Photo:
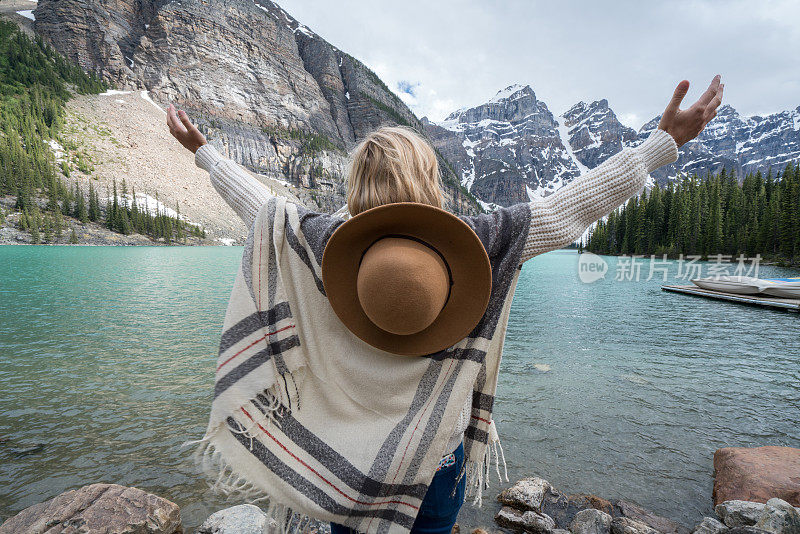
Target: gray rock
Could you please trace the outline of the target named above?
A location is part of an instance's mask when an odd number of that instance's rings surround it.
[[[533,510],[521,511],[508,506],[503,506],[499,512],[495,515],[495,520],[500,526],[515,529],[520,529],[537,534],[551,534],[555,528],[555,523],[552,518],[544,514],[540,514]]]
[[[207,518],[199,528],[196,534],[262,534],[268,524],[277,528],[277,523],[256,506],[249,504],[244,504],[217,511]]]
[[[576,514],[570,526],[570,531],[574,534],[609,534],[611,530],[611,525],[612,519],[610,515],[599,510],[593,509],[588,509],[580,511]]]
[[[613,507],[609,501],[593,495],[580,494],[572,495],[566,495],[551,487],[546,492],[541,507],[540,512],[548,515],[553,518],[559,528],[567,529],[578,512],[585,509],[592,508],[600,510],[612,515]]]
[[[693,534],[726,534],[729,528],[721,522],[714,518],[710,517],[704,517],[702,521],[695,527]]]
[[[765,504],[748,501],[734,500],[730,500],[719,504],[715,507],[715,511],[724,524],[731,528],[745,526],[751,526],[756,524],[765,508]]]
[[[770,534],[769,532],[762,529],[757,528],[754,526],[740,526],[729,529],[726,534]]]
[[[783,500],[776,498],[772,498],[767,502],[761,515],[754,527],[778,534],[800,534],[800,512],[790,504]]]
[[[551,487],[547,481],[538,477],[528,477],[519,480],[512,486],[503,490],[496,498],[503,504],[524,510],[530,510],[541,511],[541,507],[545,494]]]
[[[79,532],[83,534],[170,534],[182,532],[179,507],[170,501],[138,489],[112,484],[92,484],[78,489],[65,492],[50,500],[30,507],[5,521],[0,527],[0,534],[24,533],[35,534],[47,532]]]
[[[659,516],[652,512],[628,501],[621,500],[613,501],[613,516],[626,517],[643,523],[660,532],[670,534],[689,534],[690,530],[686,527],[670,519]]]
[[[629,518],[621,517],[616,517],[612,519],[611,526],[611,530],[612,534],[659,534],[659,532],[646,524]]]

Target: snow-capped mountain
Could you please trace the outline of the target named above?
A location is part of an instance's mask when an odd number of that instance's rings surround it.
[[[454,112],[443,122],[434,126],[427,122],[428,132],[437,147],[462,176],[462,184],[476,196],[486,202],[507,205],[528,200],[535,191],[552,190],[581,172],[574,158],[564,146],[558,121],[529,86],[514,85],[499,92],[488,102],[479,106]]]
[[[733,107],[725,105],[719,108],[717,115],[697,138],[681,147],[679,151],[679,158],[675,164],[665,166],[653,172],[652,176],[661,183],[675,177],[679,172],[703,174],[707,171],[716,172],[724,168],[735,171],[739,176],[759,170],[765,172],[771,167],[774,172],[782,170],[788,162],[800,161],[800,106],[793,110],[784,111],[763,117],[759,116],[741,117]],[[660,115],[644,125],[637,134],[641,141],[658,125]]]
[[[622,125],[608,105],[608,101],[604,99],[589,104],[582,102],[577,103],[559,117],[560,127],[567,132],[565,136],[570,144],[572,152],[581,165],[592,169],[626,146],[635,142],[638,138],[634,129]]]
[[[508,205],[548,195],[586,170],[598,164],[627,144],[636,141],[636,131],[621,125],[605,100],[588,104],[578,103],[560,117],[554,116],[543,101],[539,100],[530,86],[513,85],[500,91],[487,103],[471,108],[458,110],[437,125],[422,119],[429,135],[438,149],[461,175],[463,185],[488,206],[492,204]]]
[[[514,85],[500,91],[485,104],[451,113],[441,124],[422,121],[434,144],[460,175],[463,185],[489,208],[493,204],[508,205],[548,195],[587,170],[595,167],[625,147],[639,145],[658,124],[660,116],[646,123],[638,132],[620,123],[605,99],[589,103],[579,102],[559,116],[554,116],[543,101],[539,100],[530,86]],[[740,174],[771,167],[777,172],[788,162],[800,159],[800,108],[763,117],[741,117],[731,106],[720,107],[717,116],[697,139],[680,148],[678,162],[652,172],[652,178],[664,184],[681,173],[717,172],[724,167]]]

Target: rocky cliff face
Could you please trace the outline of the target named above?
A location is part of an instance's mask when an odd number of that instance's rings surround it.
[[[515,85],[501,91],[486,104],[454,112],[438,125],[423,119],[428,134],[440,152],[453,164],[463,183],[487,208],[497,204],[506,205],[546,196],[587,170],[595,167],[627,146],[637,146],[657,127],[660,117],[652,119],[637,132],[621,124],[605,99],[589,103],[579,102],[558,117],[554,117],[544,102],[538,100],[530,87]],[[697,139],[680,148],[678,161],[653,172],[650,177],[663,184],[681,173],[717,172],[724,167],[743,175],[754,170],[781,169],[788,162],[800,159],[800,108],[763,117],[741,117],[731,106],[721,106],[718,114]]]
[[[240,163],[258,173],[285,180],[305,191],[304,200],[323,209],[333,209],[343,204],[346,151],[369,131],[383,124],[403,124],[423,130],[415,115],[365,65],[334,47],[269,0],[187,0],[167,2],[163,0],[40,0],[35,12],[35,30],[54,45],[56,49],[85,68],[98,72],[118,88],[145,90],[162,106],[171,101],[188,112],[216,145]],[[445,164],[441,163],[449,209],[461,213],[475,213],[481,209]]]

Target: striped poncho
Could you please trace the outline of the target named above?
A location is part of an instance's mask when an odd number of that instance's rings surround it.
[[[530,220],[530,206],[521,204],[483,215],[461,218],[474,229],[488,253],[492,269],[492,293],[486,313],[468,337],[446,350],[416,358],[394,355],[372,347],[353,335],[338,319],[325,296],[320,265],[327,240],[344,219],[311,211],[280,197],[271,197],[261,208],[250,230],[227,310],[220,345],[210,421],[200,449],[202,460],[217,474],[216,485],[225,491],[240,490],[262,494],[269,499],[268,514],[278,522],[283,532],[304,527],[309,518],[335,522],[368,534],[409,532],[435,472],[468,396],[472,398],[471,418],[464,442],[466,460],[459,477],[467,476],[467,493],[479,507],[497,445],[491,416],[505,330]]]

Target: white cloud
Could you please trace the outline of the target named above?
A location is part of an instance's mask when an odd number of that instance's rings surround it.
[[[278,0],[287,11],[334,44],[368,64],[419,115],[439,120],[455,109],[485,102],[499,89],[513,83],[529,84],[556,116],[581,99],[588,102],[606,97],[622,122],[636,128],[661,112],[681,78],[692,82],[685,103],[694,102],[717,72],[722,73],[726,100],[743,114],[768,113],[800,106],[800,54],[793,53],[800,48],[800,3],[790,1],[760,2],[732,1],[576,2],[452,0],[366,1]],[[399,82],[418,83],[412,94],[400,95]]]
[[[618,120],[623,124],[637,130],[640,128],[644,121],[635,113],[624,113],[617,115]]]

